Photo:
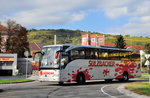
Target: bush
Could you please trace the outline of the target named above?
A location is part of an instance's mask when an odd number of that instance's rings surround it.
[[[142,67],[142,73],[148,73],[148,68],[146,67]]]

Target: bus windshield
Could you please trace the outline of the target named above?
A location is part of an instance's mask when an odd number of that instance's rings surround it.
[[[59,68],[59,63],[58,65],[59,61],[59,56],[60,54],[56,51],[60,50],[60,47],[56,46],[58,47],[46,47],[42,49],[42,53],[44,54],[41,55],[40,62],[41,60],[40,68]]]

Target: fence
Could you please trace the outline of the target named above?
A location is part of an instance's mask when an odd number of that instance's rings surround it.
[[[31,58],[26,59],[28,58],[18,58],[17,61],[17,69],[19,70],[19,74],[26,74],[26,65],[28,65],[27,70],[27,74],[32,74],[33,69],[32,65],[33,59]],[[25,63],[28,61],[28,64]]]

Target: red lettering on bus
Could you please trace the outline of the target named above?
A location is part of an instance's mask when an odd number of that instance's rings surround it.
[[[95,61],[89,60],[89,65],[87,66],[94,66],[92,67],[96,66],[94,67],[99,66],[115,66],[115,62],[116,61],[103,61],[99,60]],[[116,63],[117,67],[118,65],[121,66],[123,66],[119,64],[117,65]]]
[[[40,74],[41,75],[50,75],[55,73],[53,72],[43,72],[41,69]]]
[[[92,62],[93,61],[89,60],[89,65],[87,66],[92,66]]]

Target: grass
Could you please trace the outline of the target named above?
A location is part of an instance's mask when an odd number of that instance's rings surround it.
[[[33,81],[30,79],[2,79],[1,81],[0,79],[0,83],[11,83],[24,82]]]
[[[147,73],[140,73],[143,75],[150,75]]]
[[[137,78],[139,79],[149,79],[149,74],[147,73],[141,73],[142,75],[146,75],[148,76],[143,76]]]
[[[142,76],[137,78],[141,79],[149,79],[149,77],[147,76]]]
[[[150,83],[148,82],[133,82],[135,83],[130,83],[125,85],[125,88],[136,93],[144,95],[150,96]]]

